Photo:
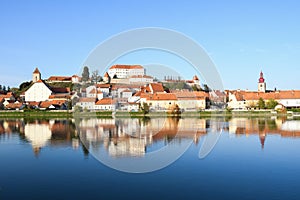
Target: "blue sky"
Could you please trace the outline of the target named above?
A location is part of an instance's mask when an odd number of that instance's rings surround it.
[[[300,4],[296,1],[264,1],[164,1],[66,1],[29,1],[0,1],[0,8],[0,84],[4,85],[17,86],[23,81],[31,79],[31,74],[36,66],[41,70],[43,78],[47,78],[51,75],[70,75],[79,73],[83,63],[89,54],[97,45],[113,35],[130,29],[146,27],[159,27],[176,30],[190,37],[200,44],[208,53],[216,65],[224,83],[224,87],[230,89],[247,89],[256,90],[260,70],[264,71],[268,89],[300,89],[299,79],[300,69]],[[119,62],[138,63],[143,64],[163,62],[164,56],[159,56],[160,60],[141,59],[140,55],[135,58],[133,54],[127,58],[121,58]],[[177,64],[178,68],[185,68]]]

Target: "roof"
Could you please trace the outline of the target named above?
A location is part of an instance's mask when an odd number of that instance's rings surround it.
[[[50,94],[49,99],[54,99],[58,98],[69,99],[71,98],[71,96],[67,94],[53,94],[55,95],[51,95]]]
[[[94,102],[97,100],[94,98],[82,97],[84,98],[79,98],[79,102]]]
[[[70,92],[70,88],[58,88],[52,87],[50,88],[52,92],[57,93],[69,93]]]
[[[110,88],[110,84],[97,84],[97,88]]]
[[[14,96],[12,92],[7,92],[9,93],[0,95],[0,98],[9,98]]]
[[[6,108],[10,109],[14,109],[21,108],[23,104],[21,103],[10,103],[6,105]]]
[[[48,81],[71,81],[72,79],[72,77],[66,76],[52,76],[48,78]]]
[[[300,90],[288,90],[284,91],[279,91],[265,92],[267,93],[262,92],[244,91],[231,91],[231,93],[235,95],[237,100],[237,101],[250,100],[258,100],[261,98],[266,100],[271,99],[277,100],[286,99],[300,99]]]
[[[209,95],[208,93],[199,91],[200,92],[196,91],[192,91],[194,92],[188,91],[183,91],[181,92],[176,92],[175,94],[179,101],[180,100],[184,100],[199,99],[197,100],[202,99],[204,99],[208,97]]]
[[[66,102],[65,100],[53,100],[51,101],[46,101],[40,102],[39,107],[42,108],[48,108],[52,105],[56,105],[60,106]]]
[[[111,105],[115,103],[115,101],[113,99],[109,98],[104,98],[96,102],[96,105]]]
[[[150,96],[146,99],[149,100],[177,100],[177,98],[175,94],[173,93],[156,93],[152,95],[148,95]]]
[[[164,89],[162,84],[160,83],[150,83],[149,86],[151,90],[152,93],[160,92],[164,92]]]
[[[109,68],[111,69],[142,69],[144,68],[140,65],[114,65]]]
[[[40,75],[40,70],[39,72],[38,68],[35,68],[34,73],[33,71],[34,74],[39,73]]]
[[[196,76],[198,75],[194,75],[193,80],[197,80],[198,82],[199,78]]]

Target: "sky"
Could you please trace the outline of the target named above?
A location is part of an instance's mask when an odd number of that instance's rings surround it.
[[[92,50],[104,41],[116,34],[133,29],[147,27],[156,27],[174,30],[183,34],[197,42],[207,53],[213,61],[222,79],[225,89],[243,89],[256,90],[260,71],[264,72],[268,89],[300,89],[299,79],[300,69],[300,3],[296,1],[214,1],[192,1],[159,1],[155,0],[135,1],[73,1],[69,0],[37,1],[17,1],[1,0],[0,8],[0,84],[17,88],[22,82],[31,80],[32,73],[37,66],[40,70],[44,79],[52,75],[66,75],[81,74],[82,65]],[[185,71],[188,66],[181,61],[163,53],[145,51],[130,54],[115,61],[121,64],[144,64],[155,63],[169,65],[179,71]],[[183,75],[188,78],[192,76],[192,72]]]

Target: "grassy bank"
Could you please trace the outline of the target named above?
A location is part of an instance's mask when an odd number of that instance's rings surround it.
[[[282,116],[286,116],[289,114],[283,113],[273,113],[270,111],[230,111],[232,112],[226,111],[203,111],[199,112],[195,111],[188,112],[184,112],[180,114],[169,114],[165,112],[152,112],[145,114],[142,112],[133,112],[119,111],[113,114],[111,111],[91,112],[84,112],[74,113],[70,111],[0,111],[0,118],[74,118],[72,117],[89,118],[93,117],[102,118],[110,118],[114,117],[119,118],[126,118],[131,117],[136,118],[151,117],[149,118],[160,117],[195,117],[199,118],[204,117],[261,117]]]

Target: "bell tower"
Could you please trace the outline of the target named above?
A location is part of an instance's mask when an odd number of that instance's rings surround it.
[[[33,73],[32,83],[33,82],[34,83],[40,80],[41,80],[41,74],[39,70],[37,69],[39,68],[36,68]]]
[[[266,92],[266,84],[265,80],[263,76],[264,76],[262,70],[260,73],[260,76],[258,84],[258,92]]]

